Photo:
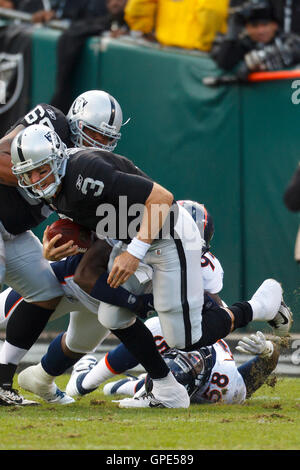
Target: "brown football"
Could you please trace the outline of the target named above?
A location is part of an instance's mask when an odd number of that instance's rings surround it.
[[[63,236],[56,242],[55,247],[58,247],[66,243],[71,240],[74,240],[74,245],[78,246],[81,252],[85,252],[92,244],[93,239],[92,232],[88,229],[74,222],[69,219],[59,219],[51,224],[48,229],[48,237],[50,241],[56,235],[60,234]]]

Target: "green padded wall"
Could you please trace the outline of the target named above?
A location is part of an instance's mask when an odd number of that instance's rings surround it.
[[[32,75],[31,98],[31,108],[40,102],[49,103],[52,97],[55,87],[56,65],[56,49],[57,41],[61,33],[59,31],[48,28],[39,27],[39,28],[34,29],[33,33],[32,48]]]
[[[292,103],[292,95],[291,80],[257,84],[252,84],[242,89],[242,135],[243,147],[241,156],[243,163],[242,182],[243,180],[244,234],[243,247],[246,296],[252,294],[258,284],[268,277],[274,277],[282,283],[287,301],[292,305],[296,315],[300,308],[299,265],[293,260],[295,238],[299,221],[298,216],[288,211],[283,204],[283,193],[288,182],[297,165],[300,158],[299,132],[300,126],[300,107]],[[300,320],[295,314],[295,327],[300,328]]]

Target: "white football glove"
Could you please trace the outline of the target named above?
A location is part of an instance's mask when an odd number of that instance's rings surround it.
[[[265,338],[264,334],[259,331],[255,334],[253,334],[249,337],[243,337],[238,343],[236,349],[243,353],[254,355],[259,355],[262,357],[269,357],[273,354],[274,348],[273,343]]]

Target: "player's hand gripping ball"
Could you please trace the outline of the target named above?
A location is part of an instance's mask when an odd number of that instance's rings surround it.
[[[73,240],[75,245],[77,245],[81,253],[85,252],[89,249],[92,244],[93,240],[93,236],[92,232],[88,229],[74,222],[69,219],[59,219],[50,225],[48,229],[48,239],[50,240],[56,235],[60,234],[63,236],[55,243],[55,247],[61,246],[71,240]]]

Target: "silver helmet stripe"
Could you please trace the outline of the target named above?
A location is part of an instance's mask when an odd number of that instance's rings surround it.
[[[111,105],[111,113],[110,118],[108,123],[111,127],[113,123],[115,118],[116,112],[115,104],[114,100],[110,95],[109,97]]]
[[[22,134],[20,134],[18,138],[17,145],[17,150],[20,161],[23,162],[25,161],[25,158],[22,151],[21,144],[22,138]]]

